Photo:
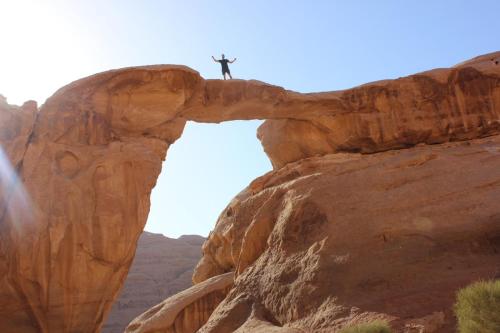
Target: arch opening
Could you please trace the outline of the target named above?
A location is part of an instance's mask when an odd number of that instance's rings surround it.
[[[213,228],[218,216],[237,193],[247,186],[252,180],[273,168],[256,136],[256,131],[263,121],[253,120],[251,121],[230,121],[219,124],[188,122],[181,137],[169,149],[156,185],[152,190],[150,212],[144,231],[138,241],[136,254],[123,288],[103,326],[103,333],[110,333],[124,330],[126,325],[149,308],[161,302],[165,299],[192,286],[191,278],[195,266],[201,258],[201,246],[205,239]]]
[[[151,208],[145,230],[150,232],[161,233],[168,237],[177,237],[187,234],[196,234],[206,237],[212,228],[219,214],[236,194],[244,188],[255,178],[272,169],[271,163],[265,154],[260,142],[256,137],[256,129],[263,122],[258,120],[250,121],[233,121],[215,124],[188,122],[181,138],[170,147],[160,175],[151,196]]]

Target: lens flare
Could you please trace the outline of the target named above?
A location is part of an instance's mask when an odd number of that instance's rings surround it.
[[[30,225],[33,220],[33,208],[30,197],[25,189],[24,185],[11,163],[9,158],[0,144],[0,223],[10,223],[12,227],[19,231],[23,227]]]

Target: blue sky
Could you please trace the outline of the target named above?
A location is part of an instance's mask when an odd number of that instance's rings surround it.
[[[436,67],[447,67],[477,55],[499,50],[500,1],[430,1],[356,0],[334,1],[272,1],[203,1],[57,0],[1,0],[0,5],[0,36],[3,46],[0,55],[0,93],[8,97],[10,103],[20,103],[24,100],[35,99],[41,102],[61,86],[75,79],[108,69],[127,66],[164,63],[185,64],[197,70],[206,78],[219,78],[221,69],[209,57],[222,54],[239,59],[230,67],[234,77],[245,79],[257,79],[298,91],[305,92],[343,89],[371,81],[402,76]],[[189,123],[183,136],[169,151],[162,173],[152,196],[152,207],[146,230],[176,237],[182,234],[208,234],[220,212],[230,200],[253,179],[272,168],[254,134],[260,121],[220,123],[220,125]]]

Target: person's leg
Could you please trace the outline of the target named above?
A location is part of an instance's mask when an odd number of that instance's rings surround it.
[[[223,76],[223,79],[226,80],[226,73],[224,72],[222,72]]]
[[[229,71],[228,74],[230,78],[231,80],[232,78],[232,77]]]

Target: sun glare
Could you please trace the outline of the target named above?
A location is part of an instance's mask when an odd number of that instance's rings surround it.
[[[89,38],[84,30],[72,16],[75,11],[68,8],[70,2],[49,0],[45,1],[24,0],[0,1],[0,33],[2,44],[2,51],[0,55],[0,94],[7,97],[10,104],[20,104],[29,99],[33,99],[41,103],[58,88],[78,77],[85,69],[90,60],[89,51],[85,46]]]
[[[12,223],[13,227],[17,229],[27,225],[33,220],[33,207],[30,198],[17,174],[13,168],[8,157],[0,145],[0,201],[5,202],[7,207],[0,207],[2,211],[5,210]]]

